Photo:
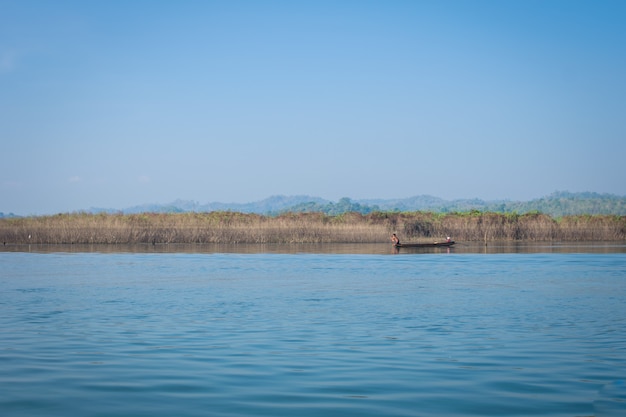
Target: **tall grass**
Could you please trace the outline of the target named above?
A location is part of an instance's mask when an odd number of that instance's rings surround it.
[[[390,213],[377,212],[366,215],[351,213],[333,216],[316,213],[285,214],[275,217],[228,212],[160,214],[150,213],[128,215],[114,214],[89,214],[83,213],[0,219],[0,242],[7,244],[70,244],[201,243],[371,243],[388,241],[390,233],[398,233],[402,241],[436,241],[449,236],[458,241],[621,241],[626,240],[626,216],[567,216],[556,219],[540,213],[518,215],[474,212],[441,214],[428,212]]]

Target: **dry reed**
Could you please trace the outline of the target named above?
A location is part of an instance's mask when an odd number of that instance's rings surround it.
[[[5,244],[95,244],[178,243],[372,243],[388,241],[390,233],[397,232],[403,241],[427,241],[440,240],[448,236],[458,241],[626,241],[626,216],[567,216],[557,219],[538,213],[520,215],[476,212],[443,214],[427,212],[387,213],[378,212],[365,215],[354,213],[330,216],[319,213],[288,213],[276,217],[230,212],[157,214],[151,213],[126,215],[118,214],[91,214],[83,213],[0,219],[0,241]]]

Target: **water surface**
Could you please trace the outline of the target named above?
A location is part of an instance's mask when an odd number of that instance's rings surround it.
[[[622,416],[626,409],[626,255],[622,253],[488,253],[438,252],[390,254],[386,246],[383,254],[313,253],[125,252],[0,252],[0,414],[10,416],[382,416],[514,416]]]

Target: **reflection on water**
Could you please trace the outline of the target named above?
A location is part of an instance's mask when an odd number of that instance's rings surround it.
[[[604,243],[592,242],[490,242],[486,244],[479,242],[458,242],[454,247],[409,248],[411,247],[396,248],[387,243],[354,243],[350,244],[340,243],[306,244],[153,244],[132,244],[86,245],[68,244],[8,245],[0,246],[0,252],[69,253],[228,253],[251,254],[269,253],[288,254],[310,253],[323,254],[419,254],[427,253],[432,254],[458,254],[553,253],[626,253],[626,241]]]

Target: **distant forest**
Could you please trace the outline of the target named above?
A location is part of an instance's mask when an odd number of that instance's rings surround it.
[[[556,192],[548,196],[526,202],[514,201],[485,201],[477,199],[469,200],[455,200],[449,201],[429,196],[420,196],[406,199],[392,200],[371,200],[353,201],[345,197],[336,203],[307,202],[295,205],[283,211],[294,212],[321,212],[326,214],[335,215],[350,212],[357,212],[363,214],[380,211],[385,212],[399,212],[426,211],[440,213],[459,213],[473,211],[483,212],[524,214],[529,213],[541,213],[556,217],[571,215],[626,215],[626,198],[610,194]]]
[[[320,198],[303,195],[293,196],[273,196],[260,201],[242,204],[238,203],[213,203],[201,204],[197,202],[185,200],[177,200],[168,204],[146,204],[123,209],[92,208],[76,211],[86,213],[132,214],[141,213],[161,213],[210,212],[226,211],[276,216],[287,213],[322,213],[328,215],[339,215],[352,212],[366,215],[375,212],[401,212],[465,213],[473,211],[512,214],[542,213],[555,218],[573,215],[626,215],[626,196],[588,192],[579,193],[563,192],[556,192],[544,197],[528,201],[512,201],[508,200],[488,201],[477,199],[468,199],[446,200],[428,195],[424,195],[401,199],[386,199],[353,200],[347,197],[334,202]],[[12,213],[4,214],[0,212],[0,218],[21,217]]]

